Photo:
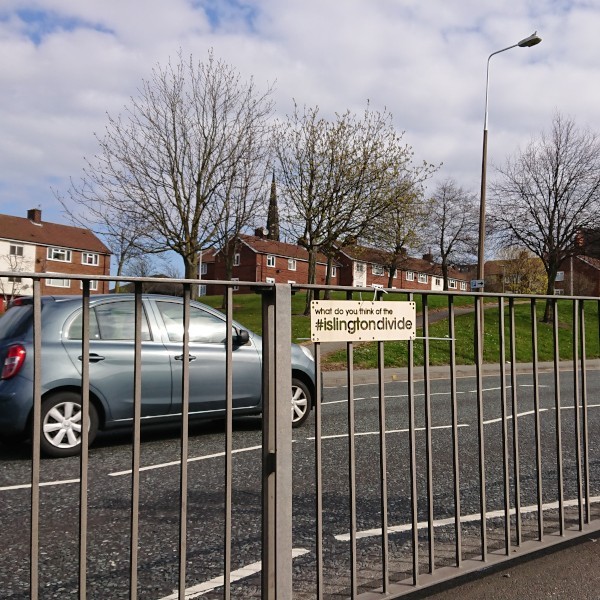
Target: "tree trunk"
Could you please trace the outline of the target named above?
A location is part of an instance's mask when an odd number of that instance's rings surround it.
[[[326,279],[325,283],[327,286],[331,285],[331,273],[333,265],[333,257],[328,256],[327,263],[326,275]],[[325,300],[329,300],[331,296],[330,290],[325,290],[323,297]]]
[[[308,266],[308,284],[316,284],[316,271],[317,253],[317,249],[311,248],[308,251],[309,255]],[[306,296],[306,303],[304,313],[305,317],[306,316],[310,315],[311,302],[313,298],[313,290],[308,289]]]

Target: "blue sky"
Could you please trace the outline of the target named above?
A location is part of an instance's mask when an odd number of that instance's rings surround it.
[[[489,162],[498,164],[541,131],[549,128],[556,110],[575,119],[579,125],[600,131],[600,4],[596,1],[514,0],[226,0],[2,0],[0,14],[0,213],[23,216],[28,208],[41,206],[45,220],[66,221],[52,191],[67,189],[70,179],[80,177],[86,156],[92,156],[97,148],[93,132],[102,133],[108,115],[117,116],[156,63],[163,63],[181,51],[202,61],[209,49],[262,87],[275,82],[276,113],[288,114],[294,103],[319,106],[323,114],[364,109],[368,100],[373,108],[387,107],[418,159],[444,164],[437,178],[453,177],[461,185],[476,192],[479,184],[485,89],[485,70],[488,54],[515,43],[537,30],[544,42],[534,48],[514,49],[492,58],[489,115]]]

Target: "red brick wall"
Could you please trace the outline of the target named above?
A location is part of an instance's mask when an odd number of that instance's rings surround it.
[[[255,253],[245,245],[240,248],[240,266],[233,266],[232,278],[236,278],[240,281],[266,282],[267,278],[271,278],[277,283],[287,283],[291,281],[299,284],[308,283],[308,261],[296,259],[296,270],[290,270],[287,257],[275,255],[275,267],[267,266],[267,255]],[[217,255],[214,263],[207,263],[207,274],[201,278],[205,279],[225,280],[225,262]],[[324,285],[326,276],[326,265],[318,262],[316,283]],[[207,285],[207,295],[216,295],[223,292],[222,286]],[[331,279],[331,285],[339,285],[339,276],[340,270],[338,267],[336,276]],[[239,293],[247,293],[252,290],[247,286],[240,286]]]
[[[53,273],[76,274],[95,276],[110,274],[110,255],[99,254],[99,263],[97,266],[82,264],[82,256],[85,252],[73,250],[71,252],[71,262],[66,262],[51,260],[47,258],[47,247],[36,247],[36,259],[35,272],[42,273]],[[48,280],[41,280],[41,293],[47,295],[58,295],[81,294],[81,282],[76,280],[70,280],[70,287],[57,287],[48,285]],[[97,290],[91,290],[92,294],[109,293],[109,282],[99,281]]]

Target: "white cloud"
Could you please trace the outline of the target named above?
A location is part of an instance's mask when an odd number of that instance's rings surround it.
[[[444,164],[439,177],[453,176],[461,185],[478,190],[484,105],[486,59],[490,53],[513,44],[537,29],[544,41],[538,47],[512,50],[492,58],[490,89],[490,163],[497,163],[549,125],[556,110],[574,117],[578,123],[599,131],[600,51],[600,5],[587,1],[529,0],[462,1],[430,0],[246,0],[168,0],[5,0],[0,11],[0,136],[0,213],[23,214],[27,206],[43,205],[47,218],[61,219],[49,187],[60,189],[82,172],[83,156],[95,152],[94,132],[102,133],[107,114],[118,114],[157,62],[165,62],[180,50],[202,60],[209,48],[262,86],[276,81],[277,113],[290,113],[293,98],[300,104],[319,105],[325,114],[351,109],[361,111],[368,99],[375,108],[386,106],[418,158]]]

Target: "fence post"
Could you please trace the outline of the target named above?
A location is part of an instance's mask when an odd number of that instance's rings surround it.
[[[291,287],[286,284],[278,284],[263,293],[263,393],[262,508],[263,537],[262,558],[262,600],[272,600],[292,597],[292,433],[291,410]]]

